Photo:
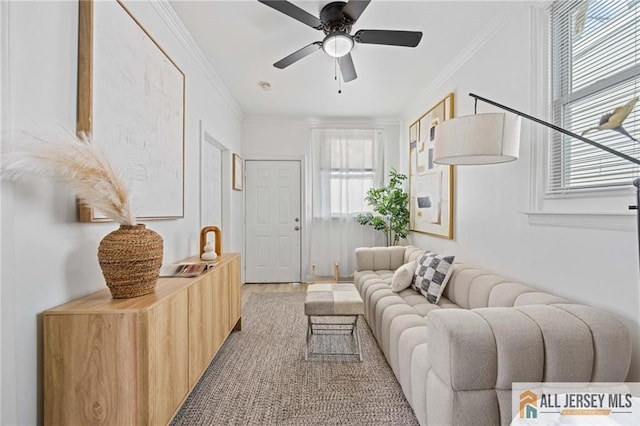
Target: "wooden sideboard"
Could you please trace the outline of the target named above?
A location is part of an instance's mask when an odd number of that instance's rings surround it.
[[[240,256],[236,254],[224,254],[219,257],[215,266],[196,278],[160,278],[155,293],[131,299],[112,299],[108,289],[75,300],[43,312],[44,414],[45,425],[155,425],[168,424],[232,330],[241,330],[241,297]],[[194,257],[186,261],[198,261]]]

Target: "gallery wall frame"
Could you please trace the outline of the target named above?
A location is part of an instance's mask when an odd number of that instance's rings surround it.
[[[123,174],[131,190],[132,204],[139,220],[184,218],[185,75],[165,51],[120,0],[99,1],[79,0],[78,76],[78,108],[76,128],[77,132],[91,135],[94,143],[106,154],[113,166]],[[78,205],[78,219],[82,222],[108,221],[100,212]]]
[[[232,157],[232,189],[242,191],[243,189],[244,165],[244,160],[239,155],[234,153]]]
[[[436,125],[453,117],[454,113],[454,94],[450,93],[409,126],[409,168],[410,230],[446,239],[453,239],[454,183],[454,167],[450,165],[438,165],[433,162],[433,147]]]

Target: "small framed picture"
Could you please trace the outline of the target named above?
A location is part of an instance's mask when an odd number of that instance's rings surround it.
[[[243,168],[244,165],[243,160],[239,155],[233,154],[232,186],[234,190],[243,191],[243,177],[244,173]]]

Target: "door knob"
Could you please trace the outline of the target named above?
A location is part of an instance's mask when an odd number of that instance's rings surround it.
[[[296,217],[294,220],[296,221],[294,222],[299,222],[299,218]]]
[[[297,231],[301,229],[300,228],[299,226],[295,226],[295,228],[293,228]]]

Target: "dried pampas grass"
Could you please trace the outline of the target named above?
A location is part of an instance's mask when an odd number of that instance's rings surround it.
[[[68,130],[50,138],[45,138],[22,133],[3,142],[2,163],[2,178],[9,180],[21,180],[35,176],[59,179],[68,185],[75,193],[82,204],[101,212],[110,219],[123,225],[136,225],[135,216],[132,212],[129,191],[122,177],[112,166],[105,155],[92,141],[90,136],[82,134],[78,136]]]

